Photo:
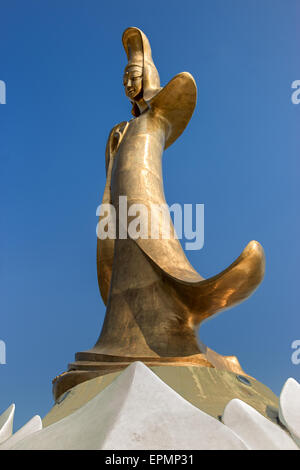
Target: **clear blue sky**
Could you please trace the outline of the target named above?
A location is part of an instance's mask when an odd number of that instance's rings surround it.
[[[221,354],[237,355],[244,369],[278,394],[285,380],[290,376],[300,379],[300,367],[291,363],[291,342],[300,337],[299,241],[300,237],[299,208],[299,137],[300,107],[291,103],[291,82],[300,78],[299,51],[299,24],[300,2],[296,0],[200,0],[143,2],[58,0],[2,0],[0,4],[0,78],[7,84],[7,105],[0,105],[0,166],[1,236],[0,267],[1,311],[0,338],[7,344],[7,365],[0,365],[0,413],[12,402],[16,402],[16,428],[36,414],[45,415],[52,405],[51,379],[64,371],[76,352],[91,348],[98,338],[105,312],[98,290],[96,270],[96,207],[100,203],[105,182],[104,150],[109,131],[116,123],[130,118],[130,106],[123,92],[122,77],[126,60],[121,41],[122,32],[129,26],[140,27],[150,38],[154,59],[164,86],[177,72],[188,71],[195,77],[198,88],[198,104],[190,124],[182,136],[164,155],[164,180],[167,203],[205,203],[205,244],[202,250],[186,254],[201,276],[209,277],[228,267],[252,238],[260,241],[265,248],[267,264],[265,279],[259,289],[248,301],[204,324],[200,331],[201,340]]]

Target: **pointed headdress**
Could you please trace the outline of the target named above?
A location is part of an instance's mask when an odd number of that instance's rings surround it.
[[[143,67],[143,98],[145,102],[150,101],[160,90],[160,80],[158,72],[153,62],[150,44],[145,34],[139,29],[135,27],[129,27],[124,32],[122,38],[123,45],[128,59],[128,67],[132,65],[137,65]],[[138,106],[133,102],[132,114],[137,117],[140,113]]]

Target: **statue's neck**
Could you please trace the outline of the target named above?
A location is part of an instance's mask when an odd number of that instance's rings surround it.
[[[144,100],[143,98],[138,101],[136,101],[136,103],[139,109],[140,113],[141,114],[148,109],[148,105],[147,104]]]

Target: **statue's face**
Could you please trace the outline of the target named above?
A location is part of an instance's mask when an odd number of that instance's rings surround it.
[[[139,96],[142,90],[143,80],[143,67],[137,65],[126,66],[123,78],[123,82],[125,89],[125,93],[128,98],[132,100]]]

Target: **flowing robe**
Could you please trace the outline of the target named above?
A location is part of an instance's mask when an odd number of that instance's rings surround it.
[[[100,337],[93,350],[96,354],[145,358],[158,357],[180,357],[196,355],[208,351],[196,338],[196,327],[205,319],[242,301],[252,293],[261,281],[264,271],[264,253],[258,242],[251,242],[236,261],[223,272],[207,280],[195,271],[187,259],[179,241],[175,236],[170,216],[166,218],[156,217],[155,224],[160,227],[160,235],[165,228],[170,229],[170,239],[151,239],[153,219],[148,218],[148,237],[133,240],[127,230],[126,238],[119,238],[119,196],[127,196],[128,209],[133,204],[143,204],[150,215],[152,206],[166,204],[163,187],[162,168],[162,153],[180,134],[192,114],[196,99],[196,88],[191,74],[183,73],[177,76],[150,101],[148,110],[129,122],[124,122],[115,127],[110,134],[106,150],[107,180],[103,202],[109,202],[115,207],[117,216],[117,240],[98,240],[97,260],[100,291],[107,306],[106,316]]]

